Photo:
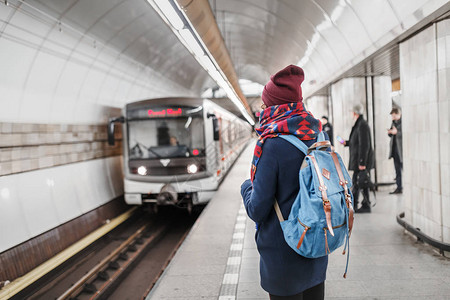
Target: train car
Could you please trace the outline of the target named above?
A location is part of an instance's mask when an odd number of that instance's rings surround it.
[[[122,122],[125,202],[131,205],[148,205],[155,208],[161,205],[174,205],[192,210],[193,206],[205,204],[212,198],[220,183],[251,137],[252,128],[248,123],[209,100],[197,98],[160,98],[141,101],[127,104],[123,111],[123,117],[111,119],[108,126],[108,140],[110,144],[114,145],[114,123]]]

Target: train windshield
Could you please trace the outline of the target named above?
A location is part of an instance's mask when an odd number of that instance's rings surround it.
[[[185,117],[152,119],[128,121],[129,159],[156,159],[167,158],[186,157],[205,156],[203,121],[202,116],[187,116]]]

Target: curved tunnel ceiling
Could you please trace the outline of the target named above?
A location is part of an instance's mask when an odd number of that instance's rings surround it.
[[[0,75],[0,94],[9,99],[7,114],[0,103],[0,116],[3,120],[31,122],[89,122],[98,118],[98,114],[83,114],[87,106],[123,107],[125,103],[141,99],[165,96],[200,96],[205,89],[216,85],[145,0],[27,0],[8,0],[9,6],[0,3],[0,63],[3,71]],[[239,78],[253,81],[264,85],[272,74],[288,64],[298,64],[305,69],[304,96],[307,97],[359,63],[418,23],[423,19],[448,3],[444,0],[379,0],[375,1],[355,0],[208,0],[229,51]],[[35,109],[42,105],[48,113],[36,115]],[[61,116],[61,112],[68,110],[71,116]]]
[[[415,0],[410,1],[394,0],[375,1],[353,0],[305,0],[301,1],[283,0],[276,1],[268,0],[209,0],[211,6],[235,64],[239,77],[265,84],[271,74],[289,64],[297,64],[304,68],[306,77],[303,87],[305,96],[310,95],[396,38],[427,16],[448,3],[447,1],[437,1]]]

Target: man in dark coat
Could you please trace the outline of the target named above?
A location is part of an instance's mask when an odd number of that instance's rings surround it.
[[[369,174],[370,170],[374,168],[374,155],[372,147],[370,129],[368,124],[363,117],[363,106],[359,104],[353,107],[353,115],[355,122],[350,134],[349,140],[344,142],[344,146],[349,146],[350,154],[349,165],[349,169],[354,171],[352,180],[353,182],[353,186],[354,208],[356,212],[370,212],[369,188],[368,186],[362,187],[358,186],[358,177]],[[357,209],[358,205],[359,192],[362,188],[364,198],[360,209]]]
[[[401,116],[401,112],[398,108],[394,107],[391,111],[392,123],[390,128],[388,132],[389,137],[391,137],[390,146],[390,151],[389,158],[393,158],[396,175],[396,182],[397,188],[389,194],[401,194],[402,192],[402,139]]]

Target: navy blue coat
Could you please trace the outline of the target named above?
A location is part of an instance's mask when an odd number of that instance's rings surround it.
[[[260,257],[260,267],[261,285],[264,290],[273,295],[284,296],[294,295],[325,281],[328,261],[328,256],[316,259],[310,259],[301,256],[288,246],[284,239],[280,224],[273,207],[274,202],[276,197],[285,220],[289,217],[290,210],[299,190],[299,171],[305,156],[301,151],[287,141],[280,138],[269,138],[264,141],[262,154],[258,163],[253,184],[248,179],[241,185],[241,193],[248,216],[257,223],[257,231],[255,237]],[[305,143],[308,147],[316,141],[306,141]]]

